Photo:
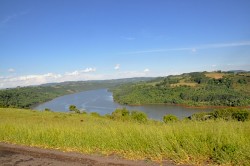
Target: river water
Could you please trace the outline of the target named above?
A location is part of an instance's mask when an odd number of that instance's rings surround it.
[[[138,110],[146,113],[150,119],[162,120],[162,117],[167,114],[171,114],[176,116],[179,118],[183,118],[191,115],[198,112],[206,112],[211,111],[211,109],[205,108],[188,108],[186,107],[160,104],[137,106],[127,106],[121,105],[113,101],[112,91],[111,93],[106,89],[99,89],[97,90],[85,91],[83,92],[62,96],[54,99],[45,103],[41,104],[34,108],[34,110],[44,110],[46,107],[56,112],[68,112],[69,105],[76,105],[78,109],[87,111],[88,112],[97,112],[101,114],[101,115],[110,114],[117,108],[125,107],[129,110]]]

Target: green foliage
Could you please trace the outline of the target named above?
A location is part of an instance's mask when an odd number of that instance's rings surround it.
[[[97,112],[91,112],[90,115],[96,117],[101,117],[101,115]]]
[[[192,81],[193,81],[199,84],[204,83],[206,83],[208,79],[205,75],[204,73],[196,72],[192,72],[194,73],[189,73],[190,76]]]
[[[249,116],[249,111],[244,110],[240,110],[232,113],[232,118],[237,120],[240,121],[244,121],[248,120]]]
[[[163,118],[163,122],[167,123],[171,122],[175,122],[179,120],[178,119],[176,116],[169,114],[170,115],[165,115]]]
[[[234,108],[226,108],[224,109],[217,109],[212,112],[207,113],[203,112],[204,113],[198,113],[191,115],[193,116],[188,117],[193,120],[200,121],[209,120],[214,119],[212,120],[221,119],[228,121],[235,120],[239,121],[243,121],[243,122],[249,119],[249,117],[250,111],[246,109]]]
[[[231,159],[236,157],[237,156],[237,152],[238,148],[237,145],[233,144],[222,144],[224,145],[219,145],[214,147],[213,150],[212,155],[212,159],[216,162],[214,163],[221,164],[222,164],[226,162],[226,161],[230,161]]]
[[[120,120],[128,120],[130,115],[130,113],[125,107],[121,109],[119,109],[119,108],[114,111],[113,113],[112,111],[111,118],[111,119]]]
[[[74,105],[70,105],[69,108],[70,111],[74,111],[78,108]]]
[[[47,108],[45,108],[44,111],[51,112],[51,109]]]
[[[148,117],[147,116],[144,112],[136,111],[132,111],[131,114],[131,118],[137,122],[142,123],[144,123],[148,121]]]
[[[74,105],[70,105],[69,107],[69,111],[76,112],[74,113],[80,114],[81,113],[79,109]]]
[[[127,84],[119,86],[113,89],[113,96],[115,101],[121,104],[135,105],[148,104],[166,103],[171,104],[180,104],[198,106],[210,105],[219,106],[228,106],[232,107],[243,106],[250,106],[250,78],[247,74],[239,75],[229,74],[225,74],[223,78],[218,79],[206,77],[203,71],[202,73],[194,72],[196,73],[190,73],[184,74],[177,76],[169,76],[165,78],[156,78],[155,83],[151,81],[147,83]],[[195,87],[185,85],[185,83],[198,83]],[[238,79],[241,80],[243,79],[245,83],[239,83]],[[179,82],[184,83],[180,85],[175,84]]]
[[[144,112],[138,111],[133,111],[131,112],[124,107],[124,108],[119,109],[121,108],[116,109],[110,116],[107,117],[111,117],[109,118],[114,120],[131,121],[135,121],[140,123],[144,123],[148,121],[148,117],[147,116]]]

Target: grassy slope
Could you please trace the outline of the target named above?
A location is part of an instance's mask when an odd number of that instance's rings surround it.
[[[165,159],[170,159],[178,163],[203,164],[208,162],[212,164],[243,165],[250,165],[250,122],[222,121],[207,121],[203,122],[191,121],[185,121],[167,124],[151,121],[145,124],[141,124],[133,122],[114,121],[103,117],[94,117],[89,115],[46,112],[38,112],[27,110],[4,108],[0,108],[0,141],[40,147],[58,149],[66,151],[76,151],[84,153],[98,153],[106,155],[115,154],[130,159],[154,160],[160,162]]]

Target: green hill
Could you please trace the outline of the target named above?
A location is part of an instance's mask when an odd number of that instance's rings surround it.
[[[224,72],[218,71],[216,72],[200,72],[186,73],[179,75],[173,75],[166,77],[162,77],[154,79],[144,83],[140,83],[126,84],[112,89],[115,101],[121,104],[135,105],[148,104],[164,103],[169,104],[181,104],[193,106],[250,106],[250,72]]]

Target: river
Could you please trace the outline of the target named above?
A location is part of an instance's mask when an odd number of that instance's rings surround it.
[[[121,105],[113,101],[112,91],[111,93],[106,89],[99,89],[97,90],[85,91],[83,92],[62,96],[54,99],[45,103],[43,103],[32,109],[35,110],[44,110],[46,107],[56,112],[68,112],[69,105],[75,105],[78,109],[87,111],[88,112],[97,112],[102,115],[111,114],[116,108],[120,108],[125,107],[129,110],[138,110],[146,113],[150,119],[162,120],[162,117],[167,114],[171,114],[176,116],[179,118],[183,118],[191,115],[198,112],[207,112],[212,110],[208,108],[189,108],[181,106],[168,105],[160,104],[137,106],[127,106]]]

